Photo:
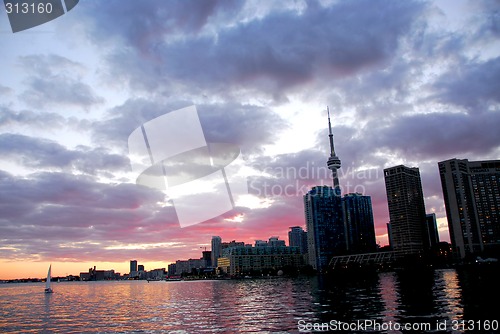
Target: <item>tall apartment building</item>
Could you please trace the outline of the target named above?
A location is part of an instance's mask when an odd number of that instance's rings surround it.
[[[426,223],[426,217],[423,193],[419,169],[415,167],[408,167],[401,165],[384,169],[384,173],[390,221],[391,238],[392,242],[391,246],[394,251],[403,251],[409,254],[416,254],[424,249],[426,236],[424,227]]]
[[[326,270],[329,263],[332,257],[345,254],[346,250],[346,241],[342,205],[342,198],[337,195],[334,188],[326,186],[315,186],[304,197],[305,218],[307,227],[308,247],[308,254],[309,264],[316,270],[321,271]]]
[[[500,160],[478,161],[469,161],[465,159],[451,159],[438,163],[449,228],[451,242],[455,255],[460,258],[487,250],[498,249],[500,245]]]
[[[132,276],[132,277],[137,275],[138,269],[138,264],[137,260],[130,260],[130,268],[129,275]]]
[[[424,234],[428,237],[427,238],[424,243],[425,248],[433,248],[437,247],[440,241],[439,236],[436,217],[435,213],[430,213],[432,214],[426,214],[426,221]]]
[[[299,249],[301,254],[305,254],[308,252],[307,249],[307,232],[304,231],[302,227],[298,226],[294,226],[289,228],[288,236],[289,240],[289,246],[296,247],[300,248]]]
[[[218,258],[220,258],[222,250],[222,240],[220,236],[213,236],[211,242],[211,263],[213,267],[217,267],[218,265]]]
[[[372,208],[371,197],[356,193],[349,194],[346,194],[342,199],[345,228],[347,250],[348,254],[361,253],[368,253],[376,251],[376,241],[374,223]]]

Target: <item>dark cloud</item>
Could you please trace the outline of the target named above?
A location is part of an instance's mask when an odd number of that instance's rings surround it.
[[[12,93],[13,90],[11,88],[4,86],[0,84],[0,95],[6,95]]]
[[[54,77],[42,78],[31,78],[28,83],[31,88],[22,95],[24,100],[34,106],[41,106],[66,104],[79,107],[84,107],[103,102],[103,99],[95,95],[90,86],[72,78]]]
[[[35,128],[43,128],[47,124],[51,124],[51,128],[59,128],[67,124],[66,119],[59,114],[55,113],[41,112],[34,112],[29,110],[15,111],[9,108],[0,105],[0,127],[6,128],[17,125],[29,126],[33,126]]]
[[[120,49],[110,55],[108,61],[113,64],[112,78],[121,78],[128,81],[132,87],[149,90],[168,89],[183,86],[194,94],[198,93],[225,94],[229,85],[233,91],[242,90],[279,97],[288,89],[321,78],[322,82],[352,74],[364,69],[383,64],[393,58],[397,50],[402,36],[407,33],[424,9],[423,2],[386,1],[373,8],[370,1],[361,0],[337,3],[329,7],[323,7],[311,1],[303,11],[292,10],[273,12],[264,17],[235,25],[220,26],[216,33],[198,17],[217,16],[218,20],[231,19],[231,11],[238,11],[240,7],[232,5],[230,11],[225,11],[223,17],[217,15],[215,9],[227,10],[226,6],[209,6],[210,10],[203,6],[193,6],[189,3],[178,7],[176,2],[172,8],[147,5],[137,7],[134,3],[124,3],[117,9],[116,3],[104,6],[98,12],[98,16],[110,16],[109,20],[93,21],[97,41],[102,38],[102,31],[112,31],[109,38],[121,40],[134,49]],[[145,18],[137,25],[128,15],[125,24],[119,24],[126,18],[115,14],[121,12],[135,12],[132,17]],[[194,19],[195,24],[180,24],[186,16]],[[176,28],[183,33],[183,38],[175,38]],[[147,28],[148,32],[145,36],[140,31]],[[110,28],[111,23],[120,28]],[[368,7],[374,10],[362,10]]]
[[[231,143],[239,146],[244,154],[261,150],[262,145],[271,143],[277,138],[280,130],[285,129],[288,123],[268,108],[246,104],[231,103],[217,104],[205,104],[201,103],[196,105],[199,117],[207,142]],[[101,143],[105,141],[127,153],[127,143],[128,137],[133,131],[144,123],[172,111],[192,105],[192,102],[177,102],[163,103],[159,101],[140,99],[128,100],[123,104],[108,111],[108,117],[104,120],[95,122],[91,127],[95,141]]]
[[[497,1],[490,1],[484,0],[482,1],[475,1],[471,4],[473,8],[479,11],[478,15],[476,15],[476,19],[480,21],[478,25],[477,31],[473,34],[473,38],[488,42],[500,38],[500,3]]]
[[[464,156],[478,156],[485,155],[498,148],[500,141],[500,133],[497,128],[500,123],[500,113],[491,111],[477,115],[471,115],[460,113],[442,113],[420,114],[401,117],[386,125],[372,127],[368,139],[374,148],[380,149],[385,148],[398,154],[408,160],[417,161],[423,159],[439,159],[443,157]]]
[[[441,102],[464,107],[473,113],[483,112],[488,110],[488,106],[500,104],[500,56],[484,62],[471,62],[465,63],[451,71],[447,72],[438,79],[433,85],[436,92],[435,96]]]
[[[107,184],[95,182],[92,178],[62,173],[39,173],[20,178],[1,172],[0,177],[0,239],[3,245],[19,248],[17,257],[21,258],[37,252],[43,256],[47,250],[54,251],[58,249],[61,256],[68,252],[74,251],[80,247],[104,249],[111,242],[135,242],[146,239],[150,242],[156,240],[155,232],[170,224],[178,228],[174,213],[171,207],[163,208],[156,203],[164,200],[163,194],[131,184]],[[42,244],[46,247],[45,252],[42,248]]]
[[[286,121],[267,107],[246,104],[232,103],[226,103],[222,104],[202,104],[197,106],[199,113],[200,119],[207,141],[212,142],[232,143],[240,146],[241,150],[247,154],[251,152],[261,152],[262,146],[266,144],[272,144],[279,136],[280,132],[286,129],[288,125]]]
[[[120,39],[126,44],[132,44],[142,52],[149,53],[154,46],[158,44],[158,35],[173,38],[184,38],[198,35],[207,26],[217,25],[221,21],[233,19],[245,3],[240,1],[230,1],[210,0],[201,2],[195,1],[176,0],[160,4],[156,1],[146,0],[139,5],[133,2],[125,2],[118,0],[111,0],[104,4],[90,3],[83,8],[92,19],[94,24],[88,28],[93,32],[94,41],[107,43],[111,39]],[[101,33],[106,30],[106,34]]]
[[[80,146],[74,150],[70,150],[58,143],[45,139],[30,137],[18,134],[4,133],[0,135],[0,154],[4,157],[13,158],[24,166],[39,169],[51,168],[66,169],[73,169],[76,171],[94,175],[98,172],[114,171],[113,172],[130,170],[130,166],[128,158],[120,155],[109,153],[105,148],[91,148]]]
[[[55,55],[32,55],[28,56],[21,56],[19,59],[20,67],[28,73],[25,83],[30,88],[20,95],[23,100],[34,106],[38,107],[43,106],[68,105],[86,108],[92,105],[101,103],[105,100],[95,94],[92,88],[88,84],[81,82],[86,68],[80,64],[63,57]]]

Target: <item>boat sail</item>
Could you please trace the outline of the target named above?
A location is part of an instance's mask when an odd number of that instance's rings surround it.
[[[53,291],[51,287],[51,266],[50,264],[47,275],[46,284],[45,293],[53,293]]]

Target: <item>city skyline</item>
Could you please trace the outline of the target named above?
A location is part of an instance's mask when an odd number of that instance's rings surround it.
[[[499,109],[500,48],[495,11],[498,5],[479,1],[382,1],[375,12],[371,1],[359,1],[270,3],[265,1],[229,2],[206,2],[203,6],[188,2],[149,2],[139,6],[133,1],[83,2],[61,17],[35,28],[12,34],[5,11],[0,11],[0,45],[4,51],[0,74],[0,279],[42,276],[51,262],[54,276],[62,276],[95,266],[127,272],[130,259],[138,259],[148,268],[160,268],[177,259],[198,256],[201,247],[210,247],[212,236],[251,243],[271,235],[286,239],[289,227],[304,226],[303,197],[314,185],[332,185],[332,171],[327,168],[330,127],[335,138],[335,156],[343,160],[338,177],[343,194],[360,192],[371,197],[377,243],[388,245],[386,224],[389,220],[383,169],[399,165],[419,167],[427,213],[436,213],[440,239],[450,242],[438,162],[454,158],[473,161],[494,160],[500,157]],[[249,195],[230,212],[192,227],[181,228],[172,205],[162,192],[136,185],[128,157],[127,140],[132,131],[156,117],[195,104],[206,142],[227,143],[239,148],[245,165],[239,166],[249,181]],[[325,126],[329,112],[331,125]]]

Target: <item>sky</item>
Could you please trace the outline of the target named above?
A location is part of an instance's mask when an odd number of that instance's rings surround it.
[[[0,249],[0,279],[44,276],[51,262],[53,276],[75,274],[94,266],[128,274],[130,260],[135,259],[148,270],[165,267],[178,259],[199,258],[213,236],[250,243],[277,235],[288,242],[288,227],[305,226],[302,196],[313,186],[333,183],[325,164],[329,154],[327,105],[330,111],[336,152],[343,164],[338,174],[343,193],[358,192],[371,196],[378,244],[386,246],[388,215],[383,169],[400,164],[420,168],[427,213],[435,212],[442,240],[450,241],[437,162],[453,158],[479,160],[500,159],[500,1],[402,1],[398,0],[306,1],[180,1],[84,0],[60,18],[28,30],[12,33],[6,13],[0,10]],[[231,144],[241,150],[240,174],[248,180],[248,194],[222,215],[188,227],[181,227],[168,193],[138,184],[129,159],[128,136],[141,125],[167,113],[195,105],[206,142]],[[165,145],[171,147],[180,144],[170,139]]]

